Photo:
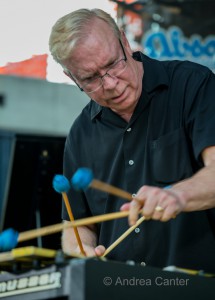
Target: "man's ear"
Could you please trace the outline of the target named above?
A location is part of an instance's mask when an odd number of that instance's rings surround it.
[[[132,50],[129,43],[124,31],[122,30],[120,30],[121,34],[121,40],[123,45],[129,54],[132,56],[133,51]]]

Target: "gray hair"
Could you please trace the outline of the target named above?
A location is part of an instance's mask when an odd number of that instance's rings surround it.
[[[120,39],[120,31],[117,25],[114,20],[109,14],[104,11],[100,9],[80,9],[63,16],[53,25],[49,40],[49,48],[54,60],[61,64],[65,60],[71,57],[72,51],[75,47],[80,41],[88,36],[90,26],[96,18],[102,20],[108,24],[117,38]]]

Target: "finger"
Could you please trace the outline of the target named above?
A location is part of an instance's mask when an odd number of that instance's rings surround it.
[[[124,204],[120,207],[120,211],[128,211],[130,208],[130,203],[126,203]]]
[[[165,222],[175,218],[179,212],[176,208],[175,206],[168,206],[163,213],[160,219],[161,221]]]
[[[165,209],[162,216],[160,220],[163,221],[167,221],[174,218],[182,211],[184,207],[184,202],[182,197],[182,199],[176,194],[170,194],[168,198],[168,201],[165,206]]]
[[[139,212],[141,208],[143,205],[142,203],[134,199],[130,204],[130,207],[128,221],[130,226],[133,226],[136,222],[138,218]]]
[[[87,257],[95,257],[95,252],[94,248],[86,245],[85,244],[84,249],[85,253]],[[77,252],[80,253],[80,249],[79,248]]]
[[[106,249],[105,248],[103,245],[100,245],[98,246],[94,249],[95,251],[96,256],[102,256],[104,253]]]
[[[178,211],[178,206],[176,201],[175,198],[172,197],[172,195],[167,195],[167,196],[162,198],[162,203],[160,200],[158,203],[155,207],[153,214],[151,218],[154,220],[167,221],[171,219],[176,216],[176,211]]]
[[[155,208],[153,213],[151,217],[153,220],[161,220],[162,217],[164,213],[165,209],[162,204],[162,207],[161,205],[157,205]]]
[[[144,205],[144,208],[143,213],[146,217],[150,217],[155,220],[160,220],[164,212],[164,211],[168,205],[169,199],[169,193],[166,192],[166,190],[158,188],[154,188],[154,187],[148,191],[148,195]]]
[[[145,201],[143,211],[143,215],[148,218],[152,218],[152,216],[156,216],[158,217],[160,216],[160,212],[158,208],[157,210],[156,208],[161,199],[161,193],[160,189],[155,188],[150,190],[149,190]],[[161,205],[160,208],[161,210]]]

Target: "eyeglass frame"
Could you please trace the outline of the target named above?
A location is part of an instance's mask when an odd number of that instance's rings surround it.
[[[73,80],[80,90],[81,92],[85,92],[84,90],[84,86],[83,89],[77,82],[77,78],[76,80],[74,76],[73,76],[69,70],[65,70],[65,73]],[[120,59],[119,60],[114,62],[114,65],[118,63],[123,60],[126,62],[127,61],[127,57],[125,51],[125,50],[120,39],[119,40],[119,41],[121,48],[123,52],[124,58]],[[101,76],[98,76],[94,79],[98,79],[98,77],[101,81],[101,85],[98,89],[102,86],[103,86],[103,78],[108,75],[111,77],[112,76],[107,73],[112,69],[112,67],[108,69],[106,73]],[[90,93],[96,92],[97,90],[96,88],[96,90],[90,92],[86,92],[89,94]],[[116,75],[115,77],[117,77]]]

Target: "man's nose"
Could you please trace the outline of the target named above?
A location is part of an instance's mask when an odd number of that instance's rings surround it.
[[[114,89],[116,87],[118,80],[118,78],[114,76],[112,76],[107,73],[103,76],[102,81],[104,90],[105,89]]]

